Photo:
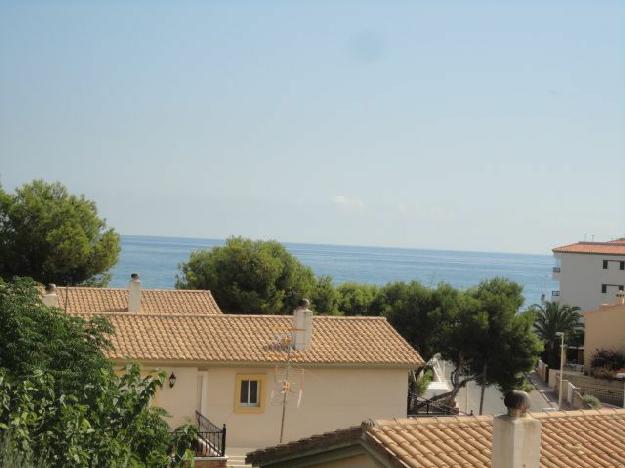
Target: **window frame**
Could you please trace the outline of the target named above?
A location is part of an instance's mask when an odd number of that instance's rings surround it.
[[[235,413],[243,414],[250,413],[259,413],[264,412],[265,402],[266,374],[251,373],[249,374],[236,374],[235,382],[234,409]],[[257,404],[241,403],[242,392],[242,384],[246,381],[257,381]],[[248,393],[249,391],[249,383],[248,385]],[[248,395],[248,402],[249,400],[249,393]]]

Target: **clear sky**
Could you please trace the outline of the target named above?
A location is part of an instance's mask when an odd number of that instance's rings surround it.
[[[551,247],[594,235],[597,240],[625,235],[625,1],[465,1],[393,2],[335,1],[281,2],[265,0],[249,2],[0,2],[0,181],[6,190],[36,178],[62,181],[70,190],[94,199],[108,223],[122,233],[218,238],[234,235],[302,242],[548,253]]]

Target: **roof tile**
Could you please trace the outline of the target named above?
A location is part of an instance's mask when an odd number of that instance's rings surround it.
[[[118,313],[106,315],[116,329],[111,339],[114,350],[108,353],[111,359],[162,360],[243,363],[266,363],[273,364],[286,361],[286,352],[278,346],[278,338],[291,330],[292,316],[276,315],[158,315]],[[417,352],[405,341],[383,317],[343,317],[315,316],[313,320],[314,328],[311,342],[305,351],[291,351],[291,362],[306,364],[338,364],[352,366],[387,366],[413,368],[421,366],[424,362]]]
[[[567,253],[590,254],[619,255],[625,255],[625,239],[619,239],[607,242],[590,242],[584,241],[553,248],[553,253]]]
[[[147,289],[142,289],[140,313],[151,314],[180,315],[213,315],[222,313],[209,290]],[[57,287],[57,294],[59,301],[59,307],[72,314],[111,313],[128,312],[128,290],[124,288],[72,287]]]
[[[424,467],[444,468],[454,466],[487,468],[491,466],[492,417],[451,417],[383,420],[356,428],[332,432],[332,439],[342,442],[364,438],[376,448],[392,455],[400,465],[419,468]],[[576,467],[625,467],[625,410],[617,409],[595,410],[530,414],[542,422],[541,468]],[[276,457],[284,458],[305,450],[331,445],[329,436],[314,437],[315,443],[304,446],[298,441],[249,453],[246,462],[255,464]]]

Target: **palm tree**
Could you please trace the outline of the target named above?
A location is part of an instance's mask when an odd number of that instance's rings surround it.
[[[545,301],[543,304],[535,304],[530,308],[535,312],[534,327],[537,334],[544,343],[543,359],[552,369],[559,368],[560,364],[560,349],[559,351],[560,339],[556,333],[562,331],[569,340],[577,338],[584,327],[581,321],[582,315],[581,310],[578,306],[561,305],[556,302]]]

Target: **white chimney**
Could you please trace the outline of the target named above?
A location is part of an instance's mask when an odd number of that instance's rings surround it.
[[[492,448],[492,468],[537,468],[540,464],[541,438],[541,422],[526,413],[529,406],[529,398],[526,392],[520,391],[512,391],[505,396],[504,402],[508,410],[508,414],[498,416],[493,419]]]
[[[625,291],[619,290],[616,294],[616,304],[621,305],[625,305]]]
[[[141,290],[142,288],[138,273],[131,274],[131,279],[128,284],[128,312],[139,312],[141,307]]]
[[[312,339],[313,327],[313,311],[309,309],[310,302],[306,299],[303,299],[293,313],[293,348],[296,350],[302,350],[306,349]]]
[[[45,286],[45,291],[42,300],[43,304],[50,307],[59,307],[59,302],[55,284],[51,283]]]

